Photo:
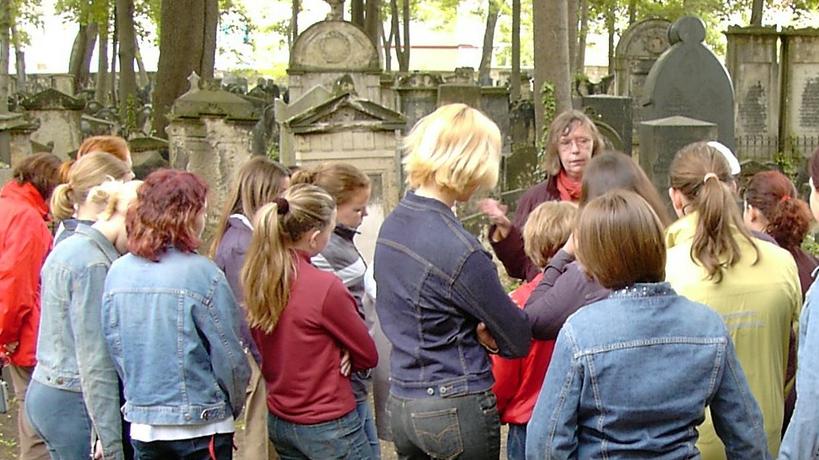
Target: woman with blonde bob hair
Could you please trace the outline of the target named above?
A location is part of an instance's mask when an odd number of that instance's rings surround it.
[[[747,372],[749,385],[763,415],[768,450],[775,456],[780,444],[785,396],[785,372],[788,362],[789,339],[792,326],[796,323],[802,297],[796,264],[790,253],[774,244],[752,237],[744,223],[731,185],[732,177],[728,163],[719,151],[708,143],[700,142],[684,147],[676,153],[669,170],[670,182],[669,196],[679,219],[666,230],[668,253],[666,279],[676,291],[692,300],[706,304],[723,317],[743,368]],[[698,446],[704,459],[726,459],[725,449],[714,429],[718,410],[714,407],[699,428],[700,436]]]
[[[356,409],[356,403],[347,368],[341,371],[343,354],[348,353],[352,371],[374,368],[378,358],[374,342],[357,310],[354,299],[337,276],[314,267],[309,260],[324,249],[335,226],[336,212],[335,200],[325,191],[314,185],[298,184],[291,187],[271,203],[262,207],[256,216],[253,234],[242,275],[249,321],[255,341],[262,355],[262,373],[268,386],[268,433],[280,457],[288,459],[299,458],[322,459],[330,458],[373,459],[373,453]]]
[[[677,294],[664,279],[666,262],[662,223],[650,205],[639,195],[631,191],[615,190],[592,200],[581,211],[575,230],[576,256],[590,276],[612,292],[609,298],[583,307],[568,319],[559,333],[548,372],[527,431],[526,458],[531,459],[554,458],[680,458],[699,457],[691,449],[697,438],[696,426],[703,420],[707,404],[714,408],[714,420],[731,458],[767,458],[760,411],[749,389],[726,328],[719,315],[704,305],[693,302]]]
[[[512,302],[501,285],[493,262],[479,241],[465,229],[451,210],[456,202],[468,200],[477,189],[494,187],[497,180],[500,156],[501,136],[497,126],[482,113],[463,104],[445,105],[419,121],[405,140],[406,157],[404,165],[410,190],[383,223],[375,250],[374,271],[378,289],[376,308],[382,330],[392,345],[390,394],[388,402],[393,439],[400,458],[458,458],[481,459],[498,458],[500,437],[496,399],[491,390],[493,379],[488,354],[479,341],[478,326],[481,321],[495,339],[498,347],[491,350],[505,357],[523,357],[528,351],[531,335],[525,313]]]

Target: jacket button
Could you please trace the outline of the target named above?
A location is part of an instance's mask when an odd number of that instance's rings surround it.
[[[434,389],[430,387],[431,388],[428,388],[426,392],[427,392],[427,394],[431,396],[432,395],[434,395]]]
[[[447,392],[447,388],[443,386],[442,385],[439,389],[439,390],[441,394],[445,394]]]

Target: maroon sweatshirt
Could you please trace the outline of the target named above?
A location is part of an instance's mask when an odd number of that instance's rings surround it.
[[[296,276],[291,288],[289,301],[272,333],[268,334],[256,328],[251,331],[262,356],[262,373],[266,382],[268,408],[275,415],[292,423],[305,424],[321,423],[336,419],[354,410],[356,404],[349,378],[340,374],[340,358],[343,349],[349,351],[353,371],[369,369],[376,366],[378,359],[376,348],[365,324],[357,312],[355,301],[338,277],[332,273],[322,271],[311,265],[307,254],[299,252],[296,261]]]

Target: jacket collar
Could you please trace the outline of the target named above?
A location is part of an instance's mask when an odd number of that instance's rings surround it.
[[[662,296],[676,295],[676,293],[668,282],[660,282],[656,283],[635,283],[635,284],[619,290],[612,291],[609,297],[612,298],[636,298]]]
[[[109,262],[112,262],[118,258],[120,254],[114,246],[102,233],[90,226],[80,223],[77,227],[75,231],[76,234],[80,234],[86,237],[94,243],[105,255]]]
[[[33,207],[47,222],[49,209],[47,203],[34,186],[29,183],[20,184],[16,180],[12,180],[4,186],[0,192],[0,197],[7,198],[24,202]]]
[[[413,207],[421,207],[437,211],[450,217],[455,218],[453,211],[444,203],[438,200],[417,195],[414,191],[411,190],[406,193],[404,200],[404,204],[407,204]]]
[[[354,236],[361,233],[355,229],[339,224],[334,228],[334,234],[338,235],[344,239],[349,241],[353,241]]]

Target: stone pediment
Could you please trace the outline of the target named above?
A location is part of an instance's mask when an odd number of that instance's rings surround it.
[[[376,131],[387,131],[403,129],[407,123],[405,117],[399,113],[371,101],[359,98],[351,93],[344,93],[318,105],[312,107],[290,118],[285,122],[293,133],[311,133],[365,129]]]
[[[291,51],[288,73],[323,71],[366,72],[380,72],[380,65],[379,56],[372,41],[361,28],[349,22],[333,20],[319,22],[306,29],[296,40]]]
[[[199,77],[193,74],[189,78],[191,86],[188,91],[174,101],[169,115],[170,119],[178,118],[197,119],[203,116],[215,116],[235,120],[246,120],[251,121],[259,119],[259,110],[251,102],[240,96],[224,90],[218,85],[214,83],[207,85],[201,90],[199,86]]]
[[[85,109],[85,103],[81,100],[52,88],[49,88],[25,99],[20,103],[26,110],[69,110],[77,111]]]

